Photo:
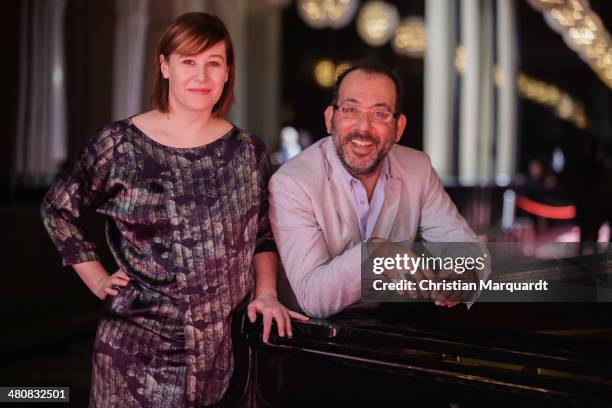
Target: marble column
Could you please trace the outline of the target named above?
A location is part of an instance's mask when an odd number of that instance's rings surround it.
[[[443,180],[453,179],[452,169],[453,133],[453,80],[455,40],[455,3],[444,0],[426,0],[425,18],[427,34],[427,46],[425,54],[424,85],[424,150],[430,156],[433,166]]]

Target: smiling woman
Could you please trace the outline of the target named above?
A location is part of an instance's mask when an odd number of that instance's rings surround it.
[[[152,99],[154,107],[161,112],[168,112],[169,104],[169,87],[170,83],[169,60],[172,55],[178,64],[193,66],[193,70],[185,70],[180,73],[195,75],[199,66],[200,74],[215,73],[217,78],[223,75],[222,92],[221,97],[217,96],[212,113],[218,116],[224,116],[230,109],[234,99],[233,91],[235,78],[234,51],[230,36],[222,22],[216,16],[208,16],[209,21],[204,24],[201,16],[205,13],[188,13],[178,18],[182,24],[176,24],[170,27],[160,41],[155,56],[160,60],[155,65],[155,78]],[[208,63],[211,70],[202,70]],[[201,81],[206,77],[200,77]]]
[[[229,71],[226,62],[226,43],[222,41],[195,55],[172,54],[167,58],[160,53],[160,65],[163,78],[169,80],[170,87],[169,92],[169,104],[176,107],[180,105],[183,109],[199,111],[209,110],[215,106],[219,100],[229,76]]]
[[[268,338],[273,318],[277,325],[280,336],[291,335],[290,317],[306,318],[283,307],[276,299],[277,255],[267,216],[267,188],[270,166],[263,143],[252,133],[239,129],[223,118],[232,105],[235,69],[231,39],[220,18],[203,13],[189,13],[178,17],[161,37],[155,62],[156,72],[153,95],[154,110],[107,125],[91,140],[82,154],[51,188],[42,204],[43,220],[66,265],[71,265],[95,295],[106,302],[105,312],[99,324],[94,349],[90,406],[191,407],[208,405],[220,400],[227,388],[233,369],[230,317],[235,308],[248,305],[248,317],[254,322],[257,312],[264,314],[264,342]],[[100,263],[94,244],[85,240],[85,233],[78,221],[82,213],[90,208],[106,216],[108,242],[120,270],[110,275]]]

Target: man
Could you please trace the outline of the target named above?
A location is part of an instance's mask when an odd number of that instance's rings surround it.
[[[426,154],[397,144],[406,126],[406,117],[398,111],[402,101],[402,86],[396,72],[376,62],[363,62],[352,67],[338,77],[332,103],[324,112],[327,131],[331,135],[319,141],[280,168],[270,179],[270,221],[287,277],[302,309],[312,317],[327,317],[358,301],[361,296],[361,241],[413,241],[418,232],[425,241],[450,242],[478,241],[445,192]],[[457,304],[457,300],[439,299],[438,304],[448,306]]]

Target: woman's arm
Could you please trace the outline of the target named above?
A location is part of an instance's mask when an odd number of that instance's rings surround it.
[[[263,341],[267,344],[269,337],[273,319],[276,320],[279,336],[284,337],[286,332],[289,337],[292,337],[291,324],[291,317],[301,320],[308,320],[308,317],[296,312],[287,309],[277,300],[276,283],[276,273],[278,266],[278,258],[275,252],[267,251],[256,253],[253,257],[253,265],[255,272],[255,298],[249,305],[247,309],[248,316],[251,322],[255,322],[257,313],[263,314]]]
[[[82,153],[60,176],[53,184],[45,196],[41,205],[41,214],[43,222],[51,238],[61,255],[64,265],[72,265],[77,273],[92,292],[100,299],[105,299],[107,295],[117,296],[118,292],[113,286],[123,287],[127,285],[129,280],[124,271],[120,270],[110,275],[98,260],[95,244],[86,238],[86,232],[79,221],[85,211],[95,209],[106,201],[107,193],[107,180],[110,174],[117,141],[122,137],[123,131],[120,125],[112,124],[102,129],[96,136],[89,140]]]
[[[291,317],[301,320],[308,320],[308,317],[296,312],[288,310],[278,301],[276,287],[276,278],[278,266],[278,257],[268,217],[268,183],[271,173],[271,165],[262,141],[253,136],[253,141],[257,151],[257,169],[259,176],[259,185],[261,192],[261,205],[259,211],[258,229],[256,239],[255,252],[253,256],[252,263],[255,274],[255,299],[248,305],[247,312],[250,322],[255,322],[257,313],[261,313],[263,317],[263,340],[266,344],[268,341],[273,319],[276,320],[279,336],[284,337],[286,332],[288,336],[292,337],[291,324]]]
[[[253,265],[256,277],[255,288],[255,296],[268,294],[277,297],[276,286],[276,273],[278,266],[278,260],[276,252],[266,251],[268,252],[261,252],[254,255],[253,260]]]
[[[107,198],[107,181],[112,167],[116,141],[122,136],[122,130],[117,125],[109,125],[100,131],[98,135],[89,140],[83,151],[50,187],[41,204],[41,214],[43,222],[54,244],[60,253],[64,266],[100,260],[94,242],[88,239],[85,229],[80,223],[80,219],[85,211],[94,210],[104,203]]]

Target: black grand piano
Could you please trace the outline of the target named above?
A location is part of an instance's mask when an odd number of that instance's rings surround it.
[[[252,324],[240,313],[234,320],[234,345],[236,356],[236,369],[230,390],[222,402],[222,406],[286,407],[303,406],[374,406],[378,407],[417,406],[457,408],[466,407],[612,407],[612,303],[489,303],[479,302],[468,311],[463,305],[450,309],[437,307],[430,303],[386,303],[349,309],[326,320],[313,319],[307,323],[294,321],[293,339],[272,336],[269,344],[262,343],[260,323]]]

